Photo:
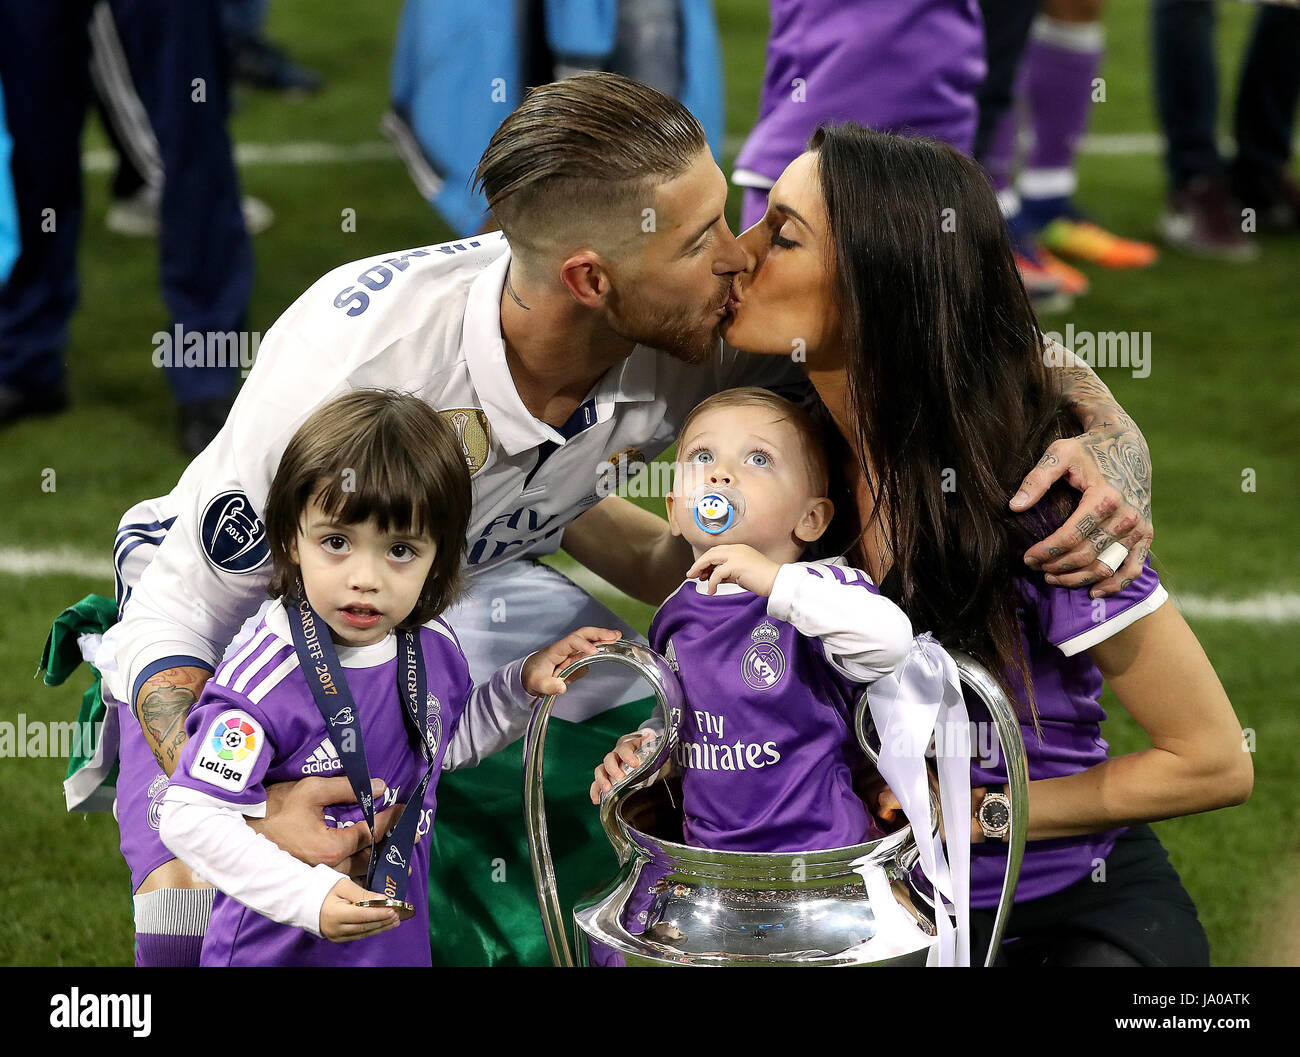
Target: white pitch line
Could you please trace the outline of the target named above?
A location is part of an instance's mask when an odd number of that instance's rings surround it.
[[[349,164],[381,160],[398,160],[399,155],[395,146],[387,140],[374,140],[350,144],[338,144],[319,141],[293,141],[273,143],[251,142],[238,143],[235,148],[236,160],[240,166],[275,166]],[[1163,137],[1154,131],[1137,133],[1089,134],[1084,137],[1081,148],[1083,154],[1110,156],[1157,156],[1163,152]],[[83,153],[83,168],[90,173],[112,171],[117,163],[116,153],[108,149],[93,149]],[[744,142],[744,136],[728,135],[724,144],[725,153],[734,157]],[[1231,153],[1231,143],[1225,139],[1224,148]]]
[[[1300,620],[1300,594],[1292,593],[1269,592],[1244,599],[1230,599],[1189,595],[1174,595],[1175,603],[1183,614],[1194,619],[1240,621],[1263,623],[1288,623]]]
[[[1181,613],[1192,619],[1219,620],[1258,623],[1288,623],[1300,620],[1300,593],[1280,593],[1272,592],[1253,597],[1233,600],[1185,594],[1174,595],[1174,601]],[[565,556],[560,556],[555,562],[556,569],[594,597],[608,597],[615,589],[605,581]]]
[[[93,555],[67,548],[53,550],[37,551],[20,548],[0,547],[0,573],[25,577],[37,577],[55,575],[71,575],[89,579],[104,579],[112,582],[114,575],[112,563],[108,558]]]
[[[1175,603],[1183,614],[1194,619],[1272,624],[1300,622],[1300,592],[1270,592],[1247,598],[1230,599],[1189,594],[1174,595]],[[69,548],[53,550],[34,550],[0,546],[0,574],[31,578],[59,575],[71,575],[87,579],[113,581],[113,569],[110,560]],[[572,562],[561,559],[557,564],[559,571],[596,597],[607,597],[615,590],[605,581]]]
[[[265,166],[346,164],[399,158],[396,148],[385,139],[351,144],[334,144],[316,141],[269,143],[238,143],[235,149],[236,163],[241,166]],[[83,170],[89,172],[105,172],[114,170],[117,163],[117,154],[109,149],[93,149],[82,154]]]

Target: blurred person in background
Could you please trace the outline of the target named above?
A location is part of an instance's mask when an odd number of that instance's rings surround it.
[[[1241,67],[1234,116],[1235,159],[1228,163],[1220,154],[1217,141],[1218,73],[1214,51],[1215,7],[1205,0],[1154,0],[1152,25],[1157,115],[1167,141],[1168,204],[1160,220],[1161,235],[1172,245],[1195,256],[1242,262],[1258,257],[1258,244],[1247,236],[1247,230],[1300,231],[1300,187],[1289,173],[1297,103],[1300,98],[1300,10],[1293,6],[1260,6]],[[1254,210],[1254,226],[1247,224],[1242,208]]]
[[[221,15],[226,42],[230,53],[234,79],[255,88],[273,92],[292,98],[309,96],[319,91],[323,83],[319,74],[293,61],[282,48],[268,40],[264,33],[270,0],[220,0]]]
[[[970,154],[976,129],[976,94],[985,74],[983,35],[977,0],[897,0],[888,4],[859,0],[770,0],[771,25],[759,118],[736,159],[731,182],[745,189],[741,220],[742,230],[755,224],[766,212],[767,192],[791,161],[803,153],[811,133],[821,124],[849,120],[880,131],[932,137]]]
[[[1145,268],[1158,258],[1155,246],[1115,235],[1083,214],[1073,201],[1078,184],[1075,166],[1078,146],[1086,130],[1104,51],[1104,28],[1101,21],[1102,0],[1035,0],[1019,5],[985,0],[983,7],[991,51],[1008,45],[1005,37],[1023,27],[1025,14],[1041,8],[1026,30],[1016,68],[1012,97],[990,83],[982,93],[982,105],[995,108],[990,139],[980,158],[991,179],[1009,228],[1017,264],[1039,312],[1062,308],[1089,290],[1088,278],[1060,257],[1116,269]],[[1026,137],[1030,142],[1022,160],[1018,156],[1018,146]],[[998,63],[998,77],[1006,77],[1006,67]],[[1017,177],[1017,162],[1024,161]]]
[[[586,72],[605,71],[631,77],[683,102],[703,125],[715,159],[720,159],[724,128],[724,100],[719,37],[712,0],[606,0],[600,3],[574,3],[561,0],[497,0],[474,4],[448,4],[433,0],[408,0],[401,17],[392,66],[392,108],[383,120],[382,131],[394,141],[420,194],[437,210],[454,232],[461,236],[483,231],[487,221],[487,200],[471,186],[474,167],[496,128],[519,104],[526,88]]]
[[[61,411],[68,402],[64,354],[79,293],[76,259],[82,212],[81,133],[90,93],[88,24],[93,6],[85,0],[35,5],[19,0],[0,0],[6,31],[0,42],[0,82],[24,88],[6,95],[6,112],[13,143],[12,167],[22,249],[9,281],[0,294],[0,426],[29,415]],[[253,254],[240,207],[240,196],[228,133],[225,59],[217,0],[111,0],[109,5],[135,89],[144,104],[166,174],[161,197],[161,286],[172,323],[183,332],[227,335],[243,328],[253,280]],[[178,439],[187,454],[197,455],[220,429],[235,396],[239,363],[184,365],[178,348],[165,370],[178,405]],[[141,355],[147,348],[147,335],[141,335]]]
[[[94,101],[103,130],[118,159],[110,188],[111,204],[105,216],[105,226],[114,233],[130,237],[157,237],[160,227],[163,168],[160,149],[146,109],[136,90],[108,0],[97,0],[90,21],[91,58],[90,65]],[[244,195],[241,205],[248,234],[256,235],[269,228],[275,215],[268,205],[255,197]]]
[[[10,166],[12,143],[5,120],[3,88],[0,84],[0,288],[8,278],[19,252],[19,236],[17,212]]]

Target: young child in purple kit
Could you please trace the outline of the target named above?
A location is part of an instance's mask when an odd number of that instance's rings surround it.
[[[679,435],[675,485],[667,500],[668,524],[691,544],[696,559],[681,587],[662,604],[650,627],[650,642],[678,672],[687,700],[687,714],[677,717],[680,740],[673,763],[681,770],[685,843],[717,850],[771,852],[837,848],[861,843],[877,832],[852,782],[861,757],[853,731],[853,710],[864,686],[891,672],[905,658],[912,641],[911,623],[899,607],[881,596],[866,574],[838,562],[800,562],[806,547],[824,535],[832,516],[827,461],[819,430],[803,409],[763,389],[728,389],[704,401],[689,415]],[[596,770],[591,792],[593,803],[635,763],[635,751],[658,733],[647,727],[622,739]]]
[[[249,639],[219,666],[187,721],[189,737],[162,805],[160,836],[176,857],[218,888],[202,949],[202,965],[430,965],[427,871],[438,774],[442,768],[471,765],[523,734],[535,695],[564,692],[557,669],[620,634],[587,627],[495,673],[489,682],[475,688],[455,634],[438,616],[456,596],[472,499],[464,454],[451,427],[420,399],[394,391],[358,390],[325,404],[305,421],[284,452],[267,498],[265,518],[275,572],[270,589],[276,598]],[[327,865],[307,866],[253,830],[246,820],[265,813],[268,785],[345,770],[335,739],[340,716],[326,722],[308,684],[322,669],[298,653],[291,628],[305,596],[317,626],[330,637],[356,710],[342,724],[358,723],[370,778],[379,780],[374,811],[397,803],[420,814],[409,856],[409,899],[414,918],[400,923],[397,910],[358,903],[383,897]],[[409,729],[398,687],[399,648],[394,629],[415,630],[425,669],[424,732],[428,755]],[[331,807],[328,813],[340,826],[367,824],[356,804]],[[418,803],[417,788],[431,761],[430,787]]]

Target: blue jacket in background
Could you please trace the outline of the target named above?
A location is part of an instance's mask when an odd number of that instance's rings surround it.
[[[518,105],[530,84],[525,84],[527,52],[525,4],[517,0],[487,0],[451,4],[437,0],[407,0],[399,25],[392,70],[392,110],[385,118],[384,129],[395,141],[420,192],[460,236],[483,229],[487,201],[471,188],[475,166],[498,125]],[[702,123],[715,157],[720,159],[724,128],[724,101],[719,39],[712,0],[678,0],[681,44],[681,100]],[[546,43],[558,63],[594,69],[605,68],[615,49],[619,0],[544,0]]]
[[[19,227],[11,166],[12,140],[8,132],[5,114],[3,89],[0,85],[0,286],[7,280],[19,254],[20,248]]]

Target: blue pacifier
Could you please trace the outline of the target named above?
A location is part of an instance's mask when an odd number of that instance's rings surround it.
[[[694,518],[697,526],[705,532],[714,535],[720,534],[731,528],[743,515],[743,500],[738,494],[716,490],[703,493],[694,504]]]

